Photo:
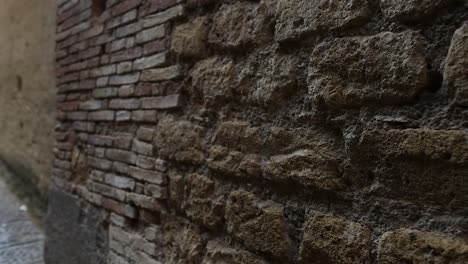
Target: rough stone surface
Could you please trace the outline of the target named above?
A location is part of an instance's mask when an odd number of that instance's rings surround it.
[[[275,39],[278,41],[289,41],[299,39],[308,35],[324,34],[332,31],[343,30],[354,26],[358,26],[366,22],[370,15],[370,11],[366,0],[323,0],[313,1],[291,0],[280,0],[273,11],[277,17],[277,22],[275,28]]]
[[[400,229],[399,230],[388,232],[382,235],[380,239],[379,246],[378,259],[379,263],[386,264],[399,262],[418,263],[466,263],[468,260],[468,242],[462,238],[451,238],[414,230]]]
[[[207,45],[206,43],[208,35],[208,17],[200,17],[190,22],[180,25],[175,28],[172,34],[171,47],[171,51],[178,55],[182,57],[195,58],[203,57],[207,52]]]
[[[370,256],[372,240],[371,230],[359,224],[329,215],[325,215],[318,213],[314,213],[305,224],[304,229],[304,236],[300,248],[300,263],[371,263]]]
[[[233,264],[264,264],[269,263],[261,258],[247,251],[226,246],[222,242],[216,241],[209,241],[206,247],[207,249],[206,257],[203,260],[202,264],[216,264],[220,263]]]
[[[397,0],[380,0],[380,6],[384,14],[389,18],[394,20],[398,20],[404,22],[409,22],[417,20],[425,17],[435,12],[434,11],[450,2],[450,0],[411,0],[407,1]]]
[[[396,33],[385,32],[371,37],[359,37],[345,38],[323,43],[314,50],[311,59],[312,66],[309,73],[309,90],[312,95],[322,97],[330,107],[358,107],[369,104],[393,104],[410,100],[427,84],[427,67],[422,48],[422,43],[415,34],[410,32]]]
[[[365,168],[374,171],[376,179],[381,183],[376,191],[379,195],[417,200],[422,203],[437,204],[448,207],[464,207],[468,198],[466,194],[468,187],[465,174],[468,164],[468,145],[465,133],[457,131],[418,129],[409,129],[405,130],[372,130],[364,132],[360,141],[355,155],[361,162],[366,163]],[[376,157],[387,160],[385,164],[376,163]],[[425,164],[421,168],[418,164]]]
[[[290,240],[287,233],[286,221],[284,213],[284,208],[279,204],[269,201],[261,201],[251,193],[240,191],[235,191],[230,194],[226,210],[226,219],[228,230],[233,236],[241,240],[248,247],[259,251],[268,253],[278,258],[288,259],[290,252]]]
[[[270,38],[269,23],[265,8],[261,5],[245,2],[241,2],[230,5],[223,5],[214,16],[212,27],[209,34],[208,41],[211,44],[221,48],[236,49],[252,45],[258,45],[266,41]]]
[[[201,162],[204,158],[203,146],[204,128],[186,121],[166,120],[162,120],[158,125],[154,142],[155,147],[160,156],[165,157],[179,161],[192,162],[196,163]]]
[[[183,263],[192,264],[201,263],[203,251],[202,239],[199,228],[193,225],[185,223],[181,220],[176,218],[166,219],[164,226],[164,235],[165,253],[166,261],[169,263]]]
[[[444,78],[448,84],[450,92],[455,99],[455,103],[460,105],[467,106],[468,104],[468,76],[467,72],[468,64],[468,23],[465,23],[463,26],[456,30],[453,36],[449,52],[445,64]]]
[[[190,91],[192,96],[203,101],[210,106],[221,105],[233,97],[232,88],[235,71],[233,62],[229,58],[214,57],[200,62],[194,66],[194,69],[191,74],[192,78],[193,86],[192,90]]]
[[[146,264],[192,264],[415,263],[466,263],[468,184],[468,162],[466,92],[466,28],[468,9],[467,1],[429,0],[241,0],[107,0],[104,10],[100,0],[57,0],[56,72],[57,76],[57,124],[54,135],[53,188],[63,195],[50,194],[51,212],[64,217],[49,226],[72,224],[53,234],[46,248],[62,258],[79,255],[79,263]],[[96,232],[95,222],[86,224],[97,215],[107,216]],[[14,85],[5,84],[8,91],[16,91]],[[101,262],[87,261],[98,255]],[[26,124],[13,122],[17,128]]]
[[[279,54],[268,55],[267,59],[254,57],[247,62],[247,65],[239,65],[241,69],[238,78],[239,88],[237,88],[241,94],[243,94],[248,102],[266,107],[277,107],[289,99],[290,97],[295,91],[297,87],[297,60],[291,56]]]
[[[188,216],[192,218],[196,222],[209,228],[215,229],[221,225],[223,220],[225,207],[224,202],[224,197],[220,196],[215,193],[215,183],[206,177],[198,174],[193,174],[188,176],[186,182],[185,191],[186,195],[185,210]]]

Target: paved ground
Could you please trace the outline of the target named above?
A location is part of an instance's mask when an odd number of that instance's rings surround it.
[[[39,229],[35,227],[28,217],[27,213],[22,205],[7,189],[3,182],[0,179],[0,264],[42,264],[44,263],[42,259],[44,236]]]

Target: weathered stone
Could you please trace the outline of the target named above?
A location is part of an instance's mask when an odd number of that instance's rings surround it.
[[[155,148],[161,157],[165,157],[179,161],[197,163],[203,161],[205,156],[203,152],[203,144],[205,129],[202,127],[186,121],[179,121],[167,119],[160,121],[156,130],[154,141]]]
[[[371,230],[359,224],[340,218],[329,215],[325,215],[320,213],[314,213],[306,223],[304,229],[303,239],[300,248],[300,263],[353,263],[360,264],[371,263],[370,256],[371,258],[372,236]]]
[[[89,120],[100,121],[113,121],[115,116],[115,111],[101,110],[102,111],[97,111],[89,113],[88,118]]]
[[[208,242],[207,246],[207,252],[202,264],[256,264],[265,264],[269,263],[252,253],[245,250],[229,247],[218,241],[213,240]]]
[[[121,85],[132,84],[137,83],[140,77],[140,73],[138,72],[136,73],[135,73],[124,75],[115,75],[110,77],[109,84],[112,85]]]
[[[414,32],[395,33],[385,32],[371,37],[354,37],[338,39],[320,44],[314,51],[311,57],[311,67],[309,73],[309,93],[316,98],[323,98],[329,106],[338,108],[343,107],[359,107],[371,104],[381,105],[392,104],[409,101],[427,84],[427,65],[422,48],[422,43]]]
[[[141,70],[149,68],[152,68],[164,65],[167,61],[167,57],[166,53],[159,53],[154,55],[146,57],[141,58],[134,61],[133,65],[133,69],[136,70]]]
[[[278,54],[274,54],[266,58],[254,56],[248,60],[247,65],[239,64],[240,72],[237,78],[239,92],[246,97],[248,102],[266,107],[277,107],[284,103],[288,100],[290,96],[297,89],[297,61],[293,56]]]
[[[468,243],[466,239],[453,237],[446,237],[420,231],[404,229],[388,232],[382,235],[380,239],[378,255],[378,261],[383,264],[400,263],[468,263]]]
[[[182,105],[181,98],[181,97],[178,93],[174,95],[161,96],[153,97],[143,98],[142,103],[142,108],[145,109],[160,109],[164,110],[177,108],[181,106]]]
[[[194,221],[211,229],[215,229],[221,226],[224,216],[224,209],[225,207],[222,196],[216,194],[215,183],[207,177],[196,174],[192,174],[187,177],[185,187],[186,199],[184,207],[186,214]]]
[[[145,70],[142,72],[141,81],[161,81],[172,80],[178,78],[182,76],[182,70],[180,66],[177,65],[164,68],[153,69]]]
[[[184,191],[184,177],[178,173],[174,171],[169,171],[168,175],[169,181],[169,196],[171,204],[171,207],[177,210],[178,211],[182,211],[182,207],[184,202],[184,196],[185,198]]]
[[[157,13],[153,15],[145,17],[143,21],[143,27],[145,28],[150,27],[161,24],[179,17],[183,15],[184,14],[184,10],[183,5],[177,5],[175,6],[170,8],[165,10],[165,11]]]
[[[113,174],[106,174],[104,180],[104,182],[108,184],[117,188],[133,191],[135,185],[135,181],[134,180],[127,177],[124,177]]]
[[[216,171],[236,176],[237,177],[258,177],[262,176],[262,157],[257,154],[244,154],[238,151],[231,151],[227,148],[218,145],[214,145],[209,150],[209,157],[207,160],[208,167],[213,170]]]
[[[225,102],[232,98],[233,94],[232,87],[235,74],[235,69],[232,60],[226,58],[214,57],[200,62],[195,65],[193,71],[191,72],[192,82],[191,96],[195,98],[200,99],[208,106],[215,106],[224,105]]]
[[[135,139],[134,141],[133,139],[132,151],[136,153],[144,155],[149,156],[151,157],[153,154],[153,145],[149,143],[148,143]]]
[[[219,144],[229,148],[238,150],[243,152],[252,153],[260,153],[262,147],[263,141],[262,135],[259,127],[252,127],[248,122],[236,121],[230,121],[226,122],[222,122],[219,126],[214,136],[213,143]]]
[[[287,231],[286,221],[283,206],[270,200],[264,201],[257,198],[254,194],[242,191],[235,191],[230,194],[226,209],[226,220],[228,231],[230,234],[239,239],[249,248],[270,254],[281,259],[289,259],[290,255],[290,240]]]
[[[199,228],[191,224],[184,223],[183,220],[170,216],[165,219],[163,228],[164,232],[164,243],[165,261],[168,263],[177,263],[196,264],[201,263],[203,255],[203,247],[201,234]]]
[[[278,41],[289,41],[298,39],[308,35],[324,34],[333,31],[343,30],[352,27],[358,26],[364,23],[370,16],[370,11],[366,0],[320,0],[314,1],[292,0],[280,0],[273,13],[276,13],[277,19],[275,30],[275,39]]]
[[[175,27],[172,33],[171,44],[171,51],[181,57],[198,58],[204,56],[207,52],[207,45],[206,45],[208,34],[208,17],[199,17],[189,22]]]
[[[403,22],[412,22],[427,16],[431,14],[441,7],[447,4],[451,0],[380,0],[380,6],[385,16],[393,20],[397,20]]]
[[[130,176],[138,180],[141,180],[150,183],[160,185],[164,185],[167,181],[166,177],[167,176],[162,173],[154,171],[141,169],[136,167],[130,166],[129,169],[128,174],[129,172]]]
[[[268,41],[271,37],[269,28],[270,22],[267,16],[264,6],[246,2],[242,2],[229,5],[223,5],[214,16],[211,30],[209,33],[208,42],[213,45],[223,48],[228,48],[230,49],[247,47],[253,45],[258,45]]]
[[[335,191],[344,188],[343,183],[338,170],[340,162],[338,153],[336,153],[331,149],[326,146],[317,146],[317,149],[308,149],[298,150],[289,154],[273,156],[272,158],[265,163],[264,168],[267,177],[275,181],[283,183],[292,182],[308,188],[314,188],[332,191]]]
[[[146,127],[140,127],[137,132],[137,138],[140,140],[148,142],[151,142],[153,139],[155,131],[154,129]]]
[[[137,34],[135,39],[136,43],[142,43],[150,41],[154,39],[161,38],[163,38],[165,35],[166,31],[165,30],[165,26],[163,25],[159,25],[161,26],[156,26],[142,31]]]
[[[468,146],[467,135],[461,131],[416,129],[395,129],[391,130],[370,130],[363,133],[357,147],[353,154],[353,163],[372,172],[383,188],[376,190],[376,194],[406,200],[417,201],[421,203],[437,204],[446,207],[463,207],[468,201],[466,194],[468,190],[468,183],[465,171],[468,169]],[[378,162],[384,159],[385,163]]]
[[[464,106],[468,106],[468,23],[465,23],[463,26],[456,30],[453,36],[449,52],[445,64],[444,78],[449,88],[450,93],[455,99],[456,104]]]

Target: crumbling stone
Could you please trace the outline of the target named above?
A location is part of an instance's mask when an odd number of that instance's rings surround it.
[[[261,258],[245,250],[229,247],[223,244],[222,242],[213,240],[214,241],[209,241],[206,247],[207,251],[205,258],[203,260],[202,264],[215,264],[219,263],[234,264],[264,264],[269,263]]]
[[[466,106],[468,105],[468,78],[467,74],[468,62],[468,23],[465,23],[463,26],[456,30],[453,36],[449,52],[445,64],[444,78],[448,84],[450,93],[455,99],[455,103],[459,105]]]
[[[208,35],[208,17],[200,17],[190,22],[177,26],[174,30],[172,34],[171,51],[178,55],[182,57],[195,58],[203,57],[207,52],[207,44],[206,46]]]
[[[216,193],[214,182],[208,178],[204,176],[196,174],[192,174],[187,177],[185,187],[186,199],[184,208],[188,216],[196,222],[209,228],[217,229],[223,222],[225,206],[224,201],[224,197]]]
[[[468,261],[468,244],[466,240],[462,238],[456,238],[440,236],[425,232],[415,230],[399,229],[399,230],[388,232],[382,235],[379,242],[378,262],[383,264],[399,262],[426,263],[463,263]]]
[[[235,191],[230,194],[227,205],[226,212],[226,219],[228,231],[231,235],[241,240],[246,246],[256,250],[270,254],[281,259],[289,259],[291,247],[290,240],[287,232],[286,221],[284,214],[284,207],[272,201],[262,201],[253,194],[248,192],[240,191]]]
[[[270,24],[265,9],[262,5],[246,2],[240,2],[230,5],[224,5],[214,14],[212,26],[209,34],[208,41],[211,44],[220,48],[235,49],[261,44],[269,40],[270,36],[269,27]]]
[[[403,22],[410,22],[418,20],[423,18],[429,15],[439,8],[447,4],[451,0],[411,0],[407,1],[403,0],[380,0],[380,5],[383,12],[387,17],[393,20],[397,20]]]
[[[371,37],[355,37],[338,39],[320,44],[314,51],[311,57],[311,67],[309,73],[309,91],[312,96],[322,98],[330,107],[339,108],[359,107],[369,105],[379,105],[394,104],[411,100],[419,91],[425,87],[427,80],[427,66],[422,47],[422,43],[418,36],[411,32],[394,33],[385,32]]]
[[[280,0],[276,6],[276,10],[272,11],[277,15],[277,21],[275,29],[275,40],[280,41],[290,41],[299,39],[305,36],[321,34],[327,33],[332,31],[343,30],[352,27],[361,25],[369,19],[370,15],[370,11],[366,0],[323,0],[315,1],[293,0]]]
[[[232,98],[233,95],[232,88],[235,71],[233,62],[229,58],[214,57],[200,62],[195,65],[191,74],[192,80],[191,96],[202,100],[208,106],[218,106],[223,104]]]
[[[304,229],[304,236],[300,248],[300,263],[371,263],[370,255],[372,242],[371,230],[357,223],[336,217],[315,212],[306,223]]]

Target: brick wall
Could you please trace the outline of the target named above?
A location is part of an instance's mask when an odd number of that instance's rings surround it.
[[[58,0],[57,65],[59,113],[55,148],[54,185],[51,189],[48,223],[47,263],[250,263],[468,263],[468,145],[467,141],[468,71],[468,6],[462,1],[437,0],[383,1],[352,0],[346,1],[264,0],[258,1],[163,0]]]

